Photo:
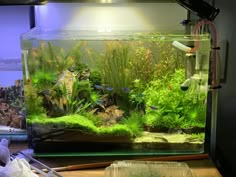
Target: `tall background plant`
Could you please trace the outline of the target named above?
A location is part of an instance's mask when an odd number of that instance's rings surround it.
[[[108,42],[107,41],[106,46],[105,54],[100,56],[102,57],[101,62],[99,66],[101,73],[102,79],[102,83],[107,84],[117,93],[121,93],[122,88],[129,87],[131,81],[130,77],[129,64],[130,59],[129,52],[129,47],[126,43],[116,42]]]

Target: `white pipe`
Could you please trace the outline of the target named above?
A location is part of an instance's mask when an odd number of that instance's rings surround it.
[[[21,50],[22,54],[23,54],[24,64],[25,68],[26,80],[29,81],[29,76],[28,65],[27,60],[28,50]]]
[[[192,48],[189,47],[177,41],[173,41],[172,45],[179,49],[188,53],[190,53]]]

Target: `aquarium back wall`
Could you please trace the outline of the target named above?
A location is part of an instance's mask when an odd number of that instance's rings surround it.
[[[150,30],[154,29],[167,32],[170,31],[182,31],[185,29],[179,23],[184,19],[186,19],[187,13],[185,9],[175,3],[138,3],[106,4],[84,3],[49,3],[44,6],[40,6],[36,7],[36,24],[41,27],[45,29],[87,29],[108,31],[113,30]]]

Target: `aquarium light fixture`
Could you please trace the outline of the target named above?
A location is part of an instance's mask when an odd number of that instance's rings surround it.
[[[5,5],[9,6],[10,5],[43,5],[47,4],[48,1],[46,0],[0,0],[0,6]]]
[[[175,0],[47,0],[50,2],[54,2],[58,3],[62,2],[71,3],[168,3],[166,2],[171,3],[175,3]]]
[[[178,4],[179,4],[185,8],[186,9],[190,11],[195,14],[204,19],[209,19],[207,20],[213,21],[218,14],[220,10],[219,9],[214,7],[208,3],[202,0],[176,0]]]

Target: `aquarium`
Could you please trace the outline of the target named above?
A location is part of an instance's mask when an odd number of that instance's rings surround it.
[[[22,66],[20,58],[16,59],[0,59],[0,137],[8,138],[10,140],[16,141],[27,140],[26,131],[25,109],[23,93],[24,93],[23,86]]]
[[[37,154],[74,153],[78,155],[139,155],[188,154],[204,152],[204,143],[208,88],[208,80],[210,49],[210,39],[208,34],[194,36],[181,34],[162,34],[151,31],[85,31],[79,30],[63,31],[52,31],[35,28],[21,36],[22,61],[24,78],[24,92],[26,108],[26,116],[29,145]]]

